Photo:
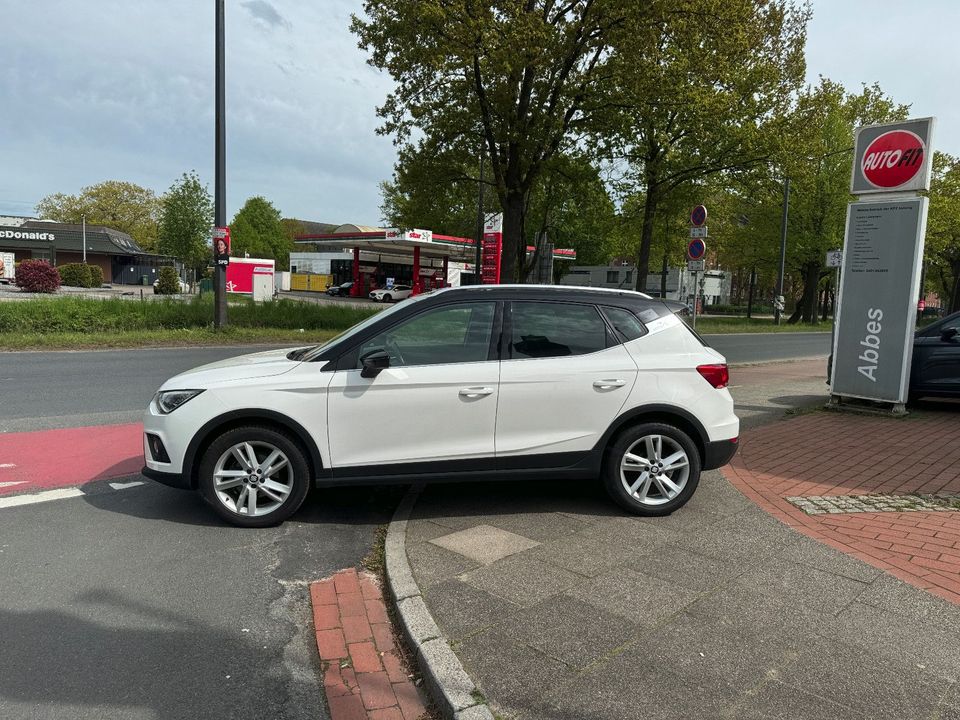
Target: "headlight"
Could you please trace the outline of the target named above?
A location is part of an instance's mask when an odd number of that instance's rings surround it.
[[[182,405],[203,392],[203,390],[171,390],[158,392],[155,399],[158,408],[161,414],[168,414],[172,412]]]

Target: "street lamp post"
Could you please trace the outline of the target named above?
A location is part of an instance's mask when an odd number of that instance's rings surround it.
[[[83,264],[87,264],[87,245],[85,225],[85,214],[82,214],[82,260]]]
[[[779,298],[783,297],[784,287],[785,258],[786,252],[787,227],[789,207],[790,183],[789,177],[785,177],[784,182],[784,191],[782,209],[780,251],[779,270],[777,288],[777,297],[775,301],[775,325],[781,325],[782,311]]]
[[[215,160],[214,227],[226,227],[225,210],[225,110],[224,51],[224,0],[215,0],[216,9],[215,56]],[[226,282],[226,267],[216,261],[214,283],[215,300],[214,327],[223,328],[227,323]]]

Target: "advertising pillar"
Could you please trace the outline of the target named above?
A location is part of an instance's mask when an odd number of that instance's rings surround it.
[[[480,269],[482,284],[499,284],[501,271],[502,237],[503,239],[502,226],[503,218],[502,214],[494,214],[487,217],[484,227],[483,241],[481,251],[482,265]]]
[[[928,205],[928,200],[916,192],[929,189],[930,166],[933,153],[931,145],[934,118],[926,118],[895,123],[862,127],[856,130],[851,192],[862,198],[848,205],[831,378],[831,391],[835,404],[847,398],[893,404],[893,412],[902,412],[909,393],[909,381]]]

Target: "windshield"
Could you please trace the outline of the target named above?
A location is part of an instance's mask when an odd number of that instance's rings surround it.
[[[406,301],[402,304],[394,305],[388,309],[378,312],[335,336],[325,343],[309,349],[300,359],[307,362],[311,361],[325,351],[329,349],[335,344],[341,343],[372,324],[401,310],[409,307],[411,303],[417,302],[430,296],[432,293],[425,293]]]

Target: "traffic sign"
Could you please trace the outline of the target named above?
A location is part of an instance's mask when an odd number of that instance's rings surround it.
[[[692,211],[690,217],[691,223],[695,226],[702,226],[706,222],[707,216],[707,208],[702,204],[695,207]]]
[[[704,240],[700,238],[696,238],[689,241],[687,254],[689,260],[699,260],[704,257],[706,249],[706,245]]]
[[[701,272],[705,270],[705,260],[702,259],[698,260],[688,260],[687,265],[688,271],[693,272]]]
[[[690,238],[706,238],[708,235],[708,231],[707,226],[695,226],[690,228]]]
[[[826,253],[826,267],[841,267],[842,263],[842,251],[838,249],[839,250],[831,250]]]

